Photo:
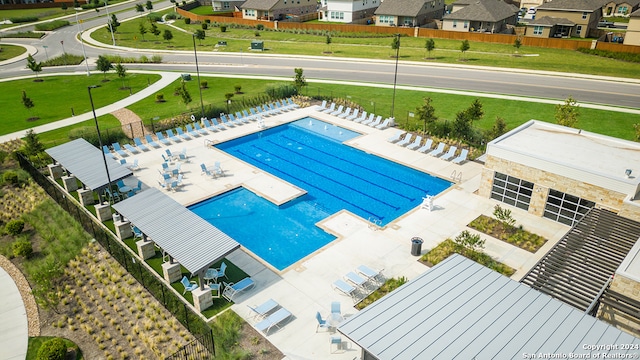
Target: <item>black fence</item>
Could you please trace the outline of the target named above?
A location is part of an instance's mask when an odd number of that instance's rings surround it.
[[[197,340],[188,344],[166,359],[200,359],[213,358],[215,354],[215,345],[212,330],[204,320],[190,309],[154,272],[141,264],[141,260],[123,243],[119,240],[108,230],[98,223],[96,218],[91,215],[88,211],[74,200],[70,200],[70,196],[47,176],[46,176],[21,154],[17,152],[17,158],[21,167],[30,174],[36,183],[40,186],[66,211],[81,224],[86,231],[90,234],[148,291],[170,312],[174,315]]]

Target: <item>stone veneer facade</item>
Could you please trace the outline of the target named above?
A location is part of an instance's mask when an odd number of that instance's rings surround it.
[[[553,189],[595,202],[597,207],[615,212],[623,216],[640,222],[640,204],[624,200],[630,195],[614,191],[566,177],[493,156],[488,154],[482,172],[481,182],[478,195],[485,197],[490,197],[493,183],[494,172],[499,172],[534,183],[533,192],[528,212],[538,216],[543,215],[549,189]]]
[[[634,318],[603,304],[598,311],[597,318],[605,321],[615,326],[619,329],[629,333],[637,337],[640,337],[640,323],[637,318]],[[633,299],[640,300],[640,284],[639,282],[619,273],[616,273],[610,287],[610,289]]]

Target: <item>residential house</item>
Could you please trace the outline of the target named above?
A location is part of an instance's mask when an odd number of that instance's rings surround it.
[[[322,0],[322,7],[320,10],[320,20],[325,21],[351,23],[360,20],[371,18],[374,14],[375,9],[380,5],[380,0]]]
[[[584,38],[588,37],[590,30],[596,30],[598,23],[602,17],[602,8],[605,0],[555,0],[542,4],[537,9],[536,18],[541,18],[546,16],[552,18],[566,19],[575,24],[568,36]],[[528,36],[534,36],[531,32]]]
[[[525,36],[548,38],[554,37],[557,38],[564,38],[569,37],[576,25],[575,23],[565,18],[560,18],[545,16],[541,17],[538,17],[528,22],[525,31]]]
[[[473,31],[499,33],[507,31],[509,25],[516,26],[518,9],[515,5],[509,4],[500,0],[457,0],[452,5],[452,12],[443,17],[442,28],[444,30],[466,32]]]
[[[614,16],[619,17],[628,17],[632,13],[640,8],[640,0],[620,0],[616,1],[611,1],[607,3],[603,7],[603,17],[610,17]]]
[[[629,22],[627,29],[624,40],[624,44],[640,46],[640,10],[637,10],[630,14]]]
[[[272,21],[285,19],[288,15],[302,15],[310,13],[315,13],[317,10],[317,0],[248,0],[242,5],[243,19],[264,20]]]
[[[213,0],[212,3],[212,7],[213,11],[219,12],[230,11],[238,11],[240,10],[242,5],[245,1],[244,0],[238,1],[227,1]]]
[[[375,26],[410,26],[414,27],[421,26],[435,19],[439,19],[443,16],[445,7],[444,0],[384,0],[375,11]]]

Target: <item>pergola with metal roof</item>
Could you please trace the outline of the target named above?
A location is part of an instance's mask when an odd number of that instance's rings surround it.
[[[114,205],[113,208],[149,237],[173,259],[177,261],[191,273],[200,275],[201,288],[203,285],[202,276],[211,265],[239,248],[240,244],[223,232],[157,189],[151,188],[137,194]]]
[[[84,139],[80,138],[45,150],[54,160],[65,168],[69,173],[74,175],[86,187],[94,191],[98,191],[108,186],[108,178],[115,181],[132,175],[132,171],[122,165],[117,161],[109,157],[106,158],[106,163],[108,168],[109,178],[105,169],[105,163],[102,152]]]
[[[524,354],[546,354],[582,355],[606,352],[587,349],[584,345],[611,344],[629,344],[629,348],[607,351],[608,355],[632,356],[636,354],[640,339],[635,337],[547,295],[515,281],[458,254],[454,254],[442,262],[345,320],[337,330],[363,349],[362,359],[509,359],[524,358]]]
[[[640,236],[640,223],[603,209],[593,208],[576,224],[570,230],[522,279],[522,283],[575,307],[583,311],[597,310],[596,305],[599,298],[620,265]]]

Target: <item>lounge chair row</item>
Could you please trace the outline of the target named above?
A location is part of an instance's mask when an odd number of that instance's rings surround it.
[[[423,138],[419,135],[412,139],[412,134],[399,130],[396,134],[388,139],[388,141],[407,148],[407,149],[414,150],[448,161],[459,164],[467,160],[468,153],[468,149],[462,149],[456,157],[457,147],[452,145],[445,151],[446,144],[441,141],[435,149],[432,148],[433,143],[433,139],[430,138],[426,140],[424,144],[422,142]]]
[[[355,272],[351,271],[344,275],[342,279],[337,280],[331,285],[334,289],[352,298],[355,303],[362,299],[382,285],[384,282],[384,277],[382,274],[382,270],[376,271],[364,265],[360,265]]]
[[[381,115],[376,116],[374,113],[368,114],[367,111],[359,112],[359,109],[354,109],[353,112],[351,106],[344,109],[344,105],[339,105],[336,110],[336,103],[332,103],[328,107],[325,99],[321,105],[317,106],[315,110],[321,112],[329,114],[344,119],[379,129],[385,129],[394,125],[393,119],[389,118],[383,120]]]
[[[290,312],[279,304],[274,299],[270,299],[257,306],[248,306],[251,311],[252,316],[257,322],[254,326],[257,330],[268,334],[273,327],[280,328],[281,323],[293,316]]]

